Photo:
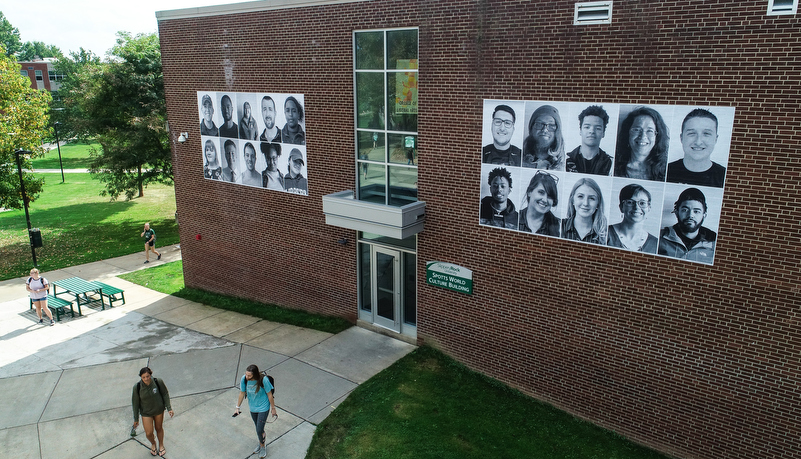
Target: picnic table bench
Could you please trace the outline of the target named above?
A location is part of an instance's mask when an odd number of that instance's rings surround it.
[[[53,296],[57,298],[59,294],[57,291],[59,287],[64,290],[61,295],[69,294],[74,296],[78,309],[78,314],[82,316],[81,305],[87,305],[96,301],[88,295],[96,293],[100,295],[101,310],[106,309],[101,286],[78,277],[73,277],[53,282]]]
[[[123,305],[125,303],[124,290],[115,287],[101,282],[95,281],[90,281],[90,283],[94,284],[100,289],[99,291],[100,295],[106,297],[107,300],[110,307],[113,307],[113,303],[121,300]],[[116,295],[120,295],[119,297]]]
[[[47,297],[47,305],[50,310],[56,314],[56,320],[60,322],[62,314],[66,315],[67,312],[71,313],[71,315],[74,319],[74,310],[72,306],[72,302],[61,298],[56,297],[52,295],[48,294]],[[33,299],[30,299],[30,305],[29,309],[33,309]],[[68,306],[69,311],[65,310]]]

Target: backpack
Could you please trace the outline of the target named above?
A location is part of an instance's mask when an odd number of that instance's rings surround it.
[[[271,394],[273,394],[274,396],[275,388],[274,378],[266,373],[266,369],[265,371],[261,371],[260,374],[263,377],[267,377],[268,380],[272,386]]]

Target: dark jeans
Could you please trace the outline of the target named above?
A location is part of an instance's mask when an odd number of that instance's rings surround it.
[[[260,443],[264,443],[266,438],[265,430],[265,426],[266,422],[269,412],[267,411],[265,412],[252,412],[250,413],[255,425],[256,429],[257,436]]]

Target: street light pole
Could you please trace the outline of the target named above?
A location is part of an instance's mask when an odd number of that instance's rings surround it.
[[[29,151],[20,149],[15,151],[16,158],[21,187],[21,191],[24,207],[28,231],[29,241],[31,248],[33,263],[34,267],[38,268],[35,250],[33,243],[31,240],[31,225],[28,207],[28,199],[25,190],[21,167],[21,163],[20,154],[33,154]]]
[[[58,134],[58,126],[62,123],[58,122],[55,122],[54,125],[55,134],[57,142],[57,146],[58,150],[60,167],[61,171],[62,179],[62,183],[66,182],[65,181],[64,172],[61,153],[60,148],[60,142]]]

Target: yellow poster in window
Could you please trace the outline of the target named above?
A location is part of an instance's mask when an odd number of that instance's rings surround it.
[[[395,114],[418,114],[417,102],[418,104],[417,95],[418,88],[417,85],[417,72],[405,72],[396,74],[395,107]],[[409,60],[398,60],[397,67],[401,69],[412,69],[417,68],[417,59]]]

